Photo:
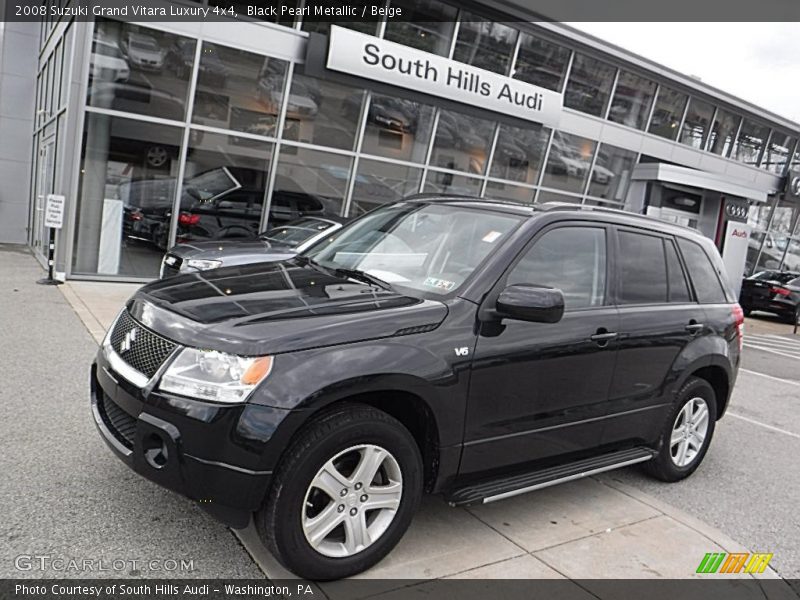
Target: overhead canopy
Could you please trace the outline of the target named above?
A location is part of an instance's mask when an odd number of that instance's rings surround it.
[[[746,182],[732,179],[729,175],[712,173],[675,165],[660,163],[648,163],[637,165],[632,174],[632,180],[656,181],[715,191],[723,194],[745,198],[759,202],[767,202],[768,195],[766,191],[749,186]]]

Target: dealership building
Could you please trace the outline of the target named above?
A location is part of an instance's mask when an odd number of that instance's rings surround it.
[[[63,225],[56,233],[55,270],[60,278],[143,281],[157,276],[164,249],[177,242],[243,237],[305,215],[357,216],[379,205],[419,192],[463,194],[527,203],[557,201],[630,210],[693,227],[718,242],[733,280],[760,269],[800,270],[800,124],[563,24],[535,21],[522,0],[489,0],[452,4],[431,0],[386,1],[386,8],[402,8],[402,17],[331,25],[297,14],[234,19],[166,21],[48,18],[38,22],[0,21],[0,242],[27,243],[45,265],[48,247],[47,204],[63,196]]]

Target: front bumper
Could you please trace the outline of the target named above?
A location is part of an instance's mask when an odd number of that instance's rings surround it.
[[[90,384],[91,408],[95,424],[105,442],[120,459],[142,476],[198,502],[200,507],[222,522],[234,528],[246,527],[253,511],[259,508],[266,494],[278,453],[273,448],[272,435],[290,411],[248,404],[225,406],[160,394],[145,386],[142,390],[130,383],[112,368],[101,349],[91,368]]]

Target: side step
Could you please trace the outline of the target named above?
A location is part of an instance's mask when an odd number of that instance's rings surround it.
[[[488,503],[588,476],[650,460],[656,454],[653,450],[645,448],[635,448],[616,452],[538,471],[508,476],[476,483],[453,491],[446,499],[450,505],[456,506],[479,503]]]

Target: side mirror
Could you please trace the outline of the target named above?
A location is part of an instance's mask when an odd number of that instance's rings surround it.
[[[502,317],[526,321],[548,323],[555,323],[561,320],[565,307],[563,294],[560,289],[542,287],[526,284],[517,284],[506,287],[499,296],[496,303],[497,313]]]

